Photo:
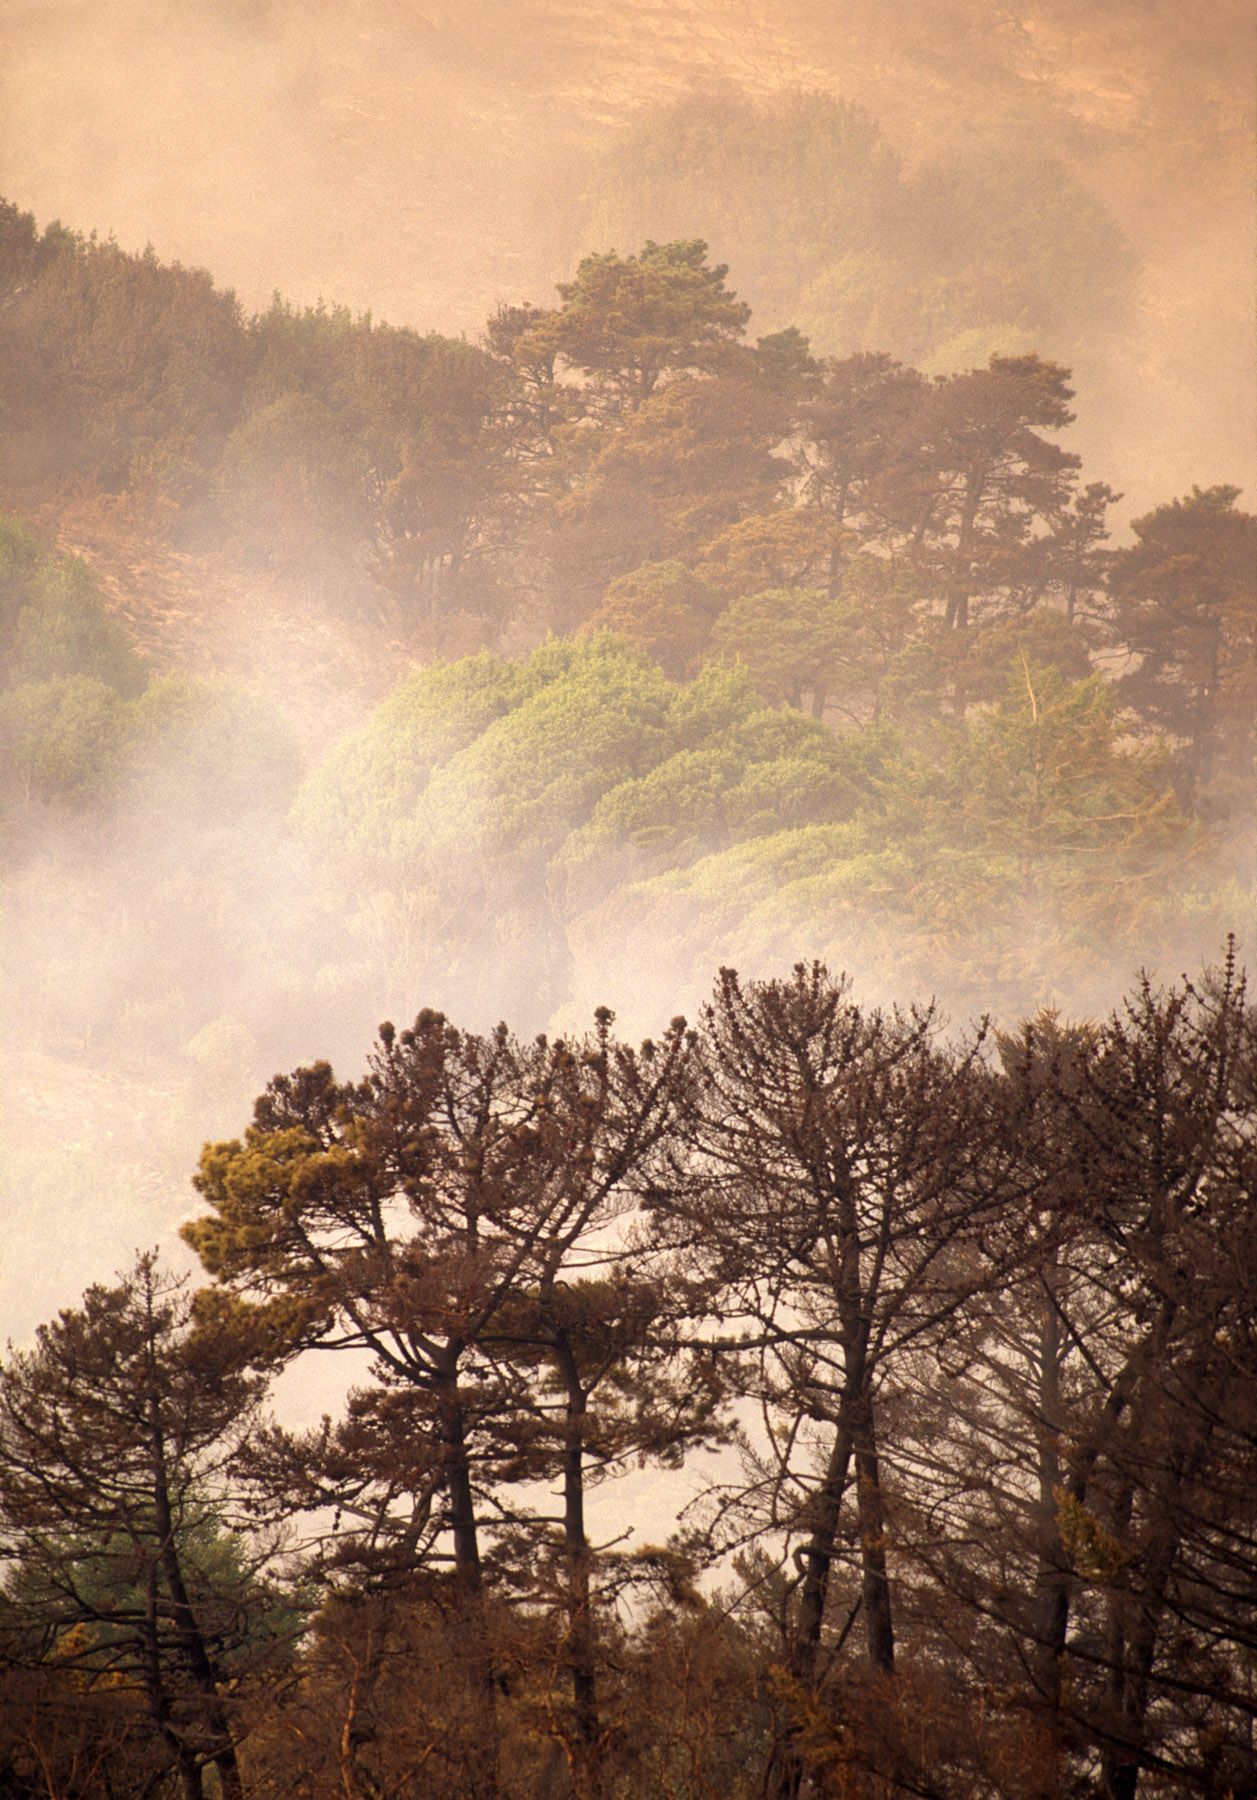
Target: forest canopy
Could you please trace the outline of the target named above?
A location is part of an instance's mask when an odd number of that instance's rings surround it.
[[[0,1366],[0,1543],[12,1566],[0,1592],[0,1771],[11,1794],[161,1792],[198,1796],[495,1800],[701,1792],[738,1796],[927,1791],[944,1797],[1243,1792],[1251,1783],[1252,1549],[1257,1023],[1234,957],[1196,983],[1136,987],[1108,1019],[1074,1027],[1048,1012],[1006,1034],[946,1030],[933,1008],[867,1009],[818,962],[760,982],[722,970],[708,1006],[634,1049],[600,1007],[590,1030],[562,1037],[466,1032],[429,1009],[403,1030],[383,1023],[363,1077],[341,1083],[321,1060],[268,1083],[241,1135],[205,1146],[185,1236],[209,1280],[193,1292],[146,1257],[111,1286],[97,1285]],[[314,1349],[351,1363],[353,1386],[320,1426],[285,1428],[263,1412],[268,1380]],[[669,1485],[682,1520],[666,1543],[606,1527],[608,1502],[636,1468]]]
[[[381,996],[435,978],[447,1003],[497,993],[540,1024],[572,998],[596,995],[601,955],[636,965],[648,1005],[654,966],[700,981],[713,953],[759,967],[813,951],[906,987],[942,983],[959,1002],[1026,1009],[1070,990],[1090,1006],[1131,966],[1251,929],[1256,523],[1233,486],[1192,491],[1136,519],[1131,543],[1113,543],[1114,492],[1061,443],[1075,412],[1069,371],[1026,350],[931,376],[877,348],[825,356],[793,325],[757,337],[729,270],[693,238],[587,256],[549,305],[501,307],[476,345],[280,300],[252,319],[204,276],[48,228],[9,207],[4,216],[5,459],[12,482],[85,482],[107,509],[192,554],[213,553],[342,629],[396,633],[422,665],[342,742],[277,694],[152,684],[82,564],[48,551],[15,519],[3,538],[5,811],[23,855],[59,855],[59,811],[95,820],[108,862],[134,853],[134,808],[152,818],[161,788],[183,793],[217,902],[227,964],[249,940],[248,977],[176,1008],[182,1043],[226,1017],[239,1042],[292,1042],[274,1022],[371,977]],[[240,854],[222,836],[243,813],[270,819],[267,855],[299,933],[240,919]],[[838,109],[826,143],[898,180],[868,121]],[[780,127],[808,138],[804,103]]]
[[[24,1108],[4,1176],[34,1207],[65,1193],[103,1235],[147,1212],[167,1236],[193,1142],[208,1138],[181,1222],[184,1275],[149,1251],[0,1359],[0,1785],[4,1800],[674,1800],[1103,1799],[1253,1791],[1256,1027],[1241,962],[1257,933],[1257,519],[1231,482],[1169,495],[1136,516],[1074,447],[1076,385],[1061,348],[1109,329],[1132,264],[1115,226],[1049,158],[902,165],[867,112],[827,98],[712,93],[646,112],[592,171],[589,248],[548,295],[503,301],[473,340],[396,326],[332,303],[246,309],[207,274],[0,208],[0,935]],[[284,621],[283,655],[246,680],[218,667],[224,592],[243,637]],[[132,1097],[150,1163],[126,1152],[136,1120],[89,1129],[103,1090]],[[339,1372],[304,1423],[282,1410],[314,1365]]]

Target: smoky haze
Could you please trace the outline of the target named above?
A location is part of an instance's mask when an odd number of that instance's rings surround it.
[[[600,241],[605,161],[635,124],[698,93],[730,90],[762,100],[797,89],[834,95],[866,109],[909,172],[952,158],[987,170],[1049,155],[1109,217],[1139,262],[1116,313],[1070,334],[1038,329],[1036,347],[1075,366],[1085,418],[1077,439],[1090,464],[1127,495],[1130,513],[1196,481],[1252,482],[1254,471],[1253,217],[1251,203],[1253,16],[1242,0],[1197,11],[1139,0],[1100,9],[1066,0],[1013,9],[967,0],[882,7],[865,3],[708,4],[410,4],[400,0],[169,0],[5,0],[0,9],[0,192],[39,215],[209,269],[256,308],[277,288],[299,303],[321,296],[419,328],[476,334],[493,304],[525,298],[547,303],[553,282]],[[761,300],[719,232],[707,229],[703,169],[691,178],[689,217],[632,215],[645,235],[704,234],[752,302]]]
[[[209,270],[252,311],[278,291],[302,305],[323,297],[401,324],[474,338],[496,304],[529,299],[545,305],[584,252],[680,235],[703,236],[757,311],[752,330],[781,328],[798,315],[788,273],[739,266],[738,246],[706,223],[716,195],[701,164],[687,187],[623,198],[619,173],[639,138],[690,105],[771,109],[794,94],[834,96],[867,112],[907,180],[983,181],[1049,156],[1097,221],[1092,277],[1101,286],[1106,243],[1125,272],[1105,312],[1035,329],[1033,347],[1075,367],[1086,474],[1124,491],[1116,525],[1195,483],[1254,484],[1253,218],[1250,195],[1253,16],[1242,0],[1192,10],[1153,0],[1048,0],[1015,10],[973,0],[752,4],[747,0],[538,0],[426,5],[390,0],[0,0],[0,193],[37,216]],[[193,830],[153,793],[134,791],[107,852],[86,827],[45,844],[16,889],[6,926],[13,1023],[58,1010],[56,1042],[23,1042],[10,1091],[6,1180],[32,1227],[10,1244],[2,1295],[8,1326],[19,1334],[187,1210],[187,1176],[203,1138],[240,1129],[251,1097],[274,1068],[329,1053],[345,1074],[360,1067],[374,1022],[434,1002],[481,1028],[503,1011],[522,1029],[584,1021],[595,1001],[611,1001],[634,1033],[695,1005],[717,960],[733,954],[755,973],[755,943],[733,938],[658,950],[649,915],[629,933],[592,915],[534,1007],[498,979],[509,965],[532,967],[528,906],[520,903],[518,933],[486,958],[469,922],[450,958],[449,915],[405,918],[385,892],[355,894],[350,926],[312,900],[312,871],[270,822],[247,817]],[[288,706],[308,745],[327,742],[367,709],[402,663],[354,679],[357,693],[305,694],[280,667],[248,667],[254,627],[247,588],[231,629],[200,647],[204,668],[240,667]],[[894,939],[875,923],[837,947],[847,967],[865,966],[861,998],[897,997]],[[1114,998],[1134,968],[1123,952],[1095,980],[1033,989],[1023,999],[1091,1009]],[[929,983],[961,1020],[981,1006],[976,988],[941,969]],[[197,868],[221,899],[212,934],[179,884]],[[1211,923],[1176,952],[1187,962],[1217,951]],[[94,1054],[104,1013],[114,1033],[107,1072]],[[839,325],[824,351],[911,345],[845,342]],[[169,965],[153,978],[154,933]],[[780,937],[757,966],[778,966]],[[90,1203],[93,1233],[73,1228]]]
[[[722,964],[754,980],[821,958],[866,1007],[937,1003],[940,1039],[1047,1013],[1102,1018],[1138,980],[1216,965],[1229,933],[1257,942],[1251,599],[1238,556],[1257,542],[1252,71],[1257,29],[1250,0],[1027,0],[83,0],[0,0],[0,389],[0,1205],[0,1340],[31,1332],[146,1246],[194,1277],[178,1228],[203,1209],[190,1181],[204,1142],[238,1137],[272,1074],[326,1057],[344,1081],[362,1074],[379,1023],[439,1007],[464,1030],[579,1036],[606,1003],[629,1041],[700,1013]],[[581,257],[643,248],[720,311],[719,344],[635,376],[560,336]],[[1160,508],[1168,544],[1213,556],[1230,635],[1208,732],[1179,616],[1148,651],[1134,521]],[[693,1461],[678,1481],[641,1471],[593,1499],[596,1531],[665,1535],[693,1488]],[[282,1417],[312,1423],[365,1368],[304,1356],[276,1386]],[[985,510],[962,523],[963,459],[956,456],[1003,418]],[[13,649],[47,602],[47,667]],[[33,346],[29,381],[4,370],[6,344]],[[795,640],[821,644],[808,666],[779,666]],[[62,655],[80,631],[98,662]]]

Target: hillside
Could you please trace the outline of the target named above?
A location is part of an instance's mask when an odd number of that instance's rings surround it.
[[[1257,537],[1248,8],[1154,0],[671,0],[0,0],[0,1341],[0,1800],[1232,1800],[1255,1795],[1257,1169]]]
[[[920,0],[910,8],[784,0],[768,21],[754,4],[480,4],[455,8],[363,0],[332,6],[294,0],[172,7],[163,0],[61,0],[37,6],[9,0],[0,9],[0,190],[38,213],[211,268],[255,307],[277,286],[299,302],[320,296],[424,328],[474,332],[500,300],[545,299],[582,252],[606,246],[591,234],[602,159],[631,125],[695,92],[728,87],[767,98],[794,87],[833,94],[867,109],[911,168],[953,159],[990,165],[1049,155],[1109,214],[1140,256],[1145,271],[1120,327],[1084,359],[1094,421],[1082,446],[1139,505],[1191,478],[1253,480],[1254,349],[1249,301],[1255,256],[1250,190],[1253,18],[1241,0],[1210,9],[1207,23],[1166,4],[1095,8],[1058,0],[1020,9]],[[1040,337],[1034,347],[1077,363],[1077,347]],[[1118,453],[1138,435],[1141,457]]]
[[[221,677],[271,694],[299,734],[312,746],[353,723],[395,683],[412,658],[394,622],[363,618],[348,632],[344,620],[292,586],[240,568],[212,551],[183,551],[152,532],[128,526],[98,504],[43,499],[26,508],[25,516],[64,554],[80,558],[91,571],[107,612],[121,624],[154,676]],[[20,494],[14,512],[23,513]]]

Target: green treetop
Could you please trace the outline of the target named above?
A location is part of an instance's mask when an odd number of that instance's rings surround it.
[[[572,281],[561,284],[555,338],[561,357],[605,386],[618,404],[634,409],[650,397],[666,372],[709,371],[727,367],[731,348],[743,337],[751,310],[726,287],[727,266],[707,264],[707,246],[701,239],[660,245],[649,240],[638,254],[625,257],[611,251],[583,258]]]

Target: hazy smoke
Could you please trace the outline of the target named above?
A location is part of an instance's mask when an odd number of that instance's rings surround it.
[[[1122,340],[1079,358],[1082,450],[1140,509],[1194,481],[1254,481],[1254,340],[1250,305],[1255,239],[1251,194],[1253,11],[1241,0],[1186,11],[1163,0],[1129,0],[1099,9],[1083,0],[1043,0],[1015,11],[988,0],[916,0],[890,9],[867,0],[700,0],[594,5],[582,0],[466,0],[458,6],[379,0],[0,0],[0,191],[39,214],[208,267],[255,307],[277,286],[298,301],[324,296],[419,327],[475,333],[496,300],[549,297],[549,286],[584,248],[580,195],[599,152],[633,113],[721,80],[760,94],[803,85],[863,104],[910,161],[949,148],[1000,158],[1050,151],[1106,205],[1144,260],[1144,282]]]
[[[1144,260],[1137,304],[1121,335],[1079,360],[1080,445],[1091,477],[1112,479],[1136,511],[1195,482],[1257,482],[1251,289],[1255,240],[1249,186],[1253,18],[1246,0],[1220,0],[1204,12],[1161,0],[1042,0],[1014,11],[987,0],[733,0],[458,0],[0,0],[0,193],[37,214],[209,268],[254,308],[277,287],[299,302],[326,296],[405,324],[472,334],[499,299],[544,298],[581,250],[582,194],[595,159],[634,113],[723,81],[763,94],[802,85],[863,104],[910,163],[950,144],[980,157],[1049,149],[1104,203]],[[8,1327],[19,1333],[166,1229],[188,1204],[187,1176],[203,1136],[238,1130],[257,1085],[278,1065],[330,1052],[349,1072],[359,1066],[377,1017],[435,999],[477,1026],[493,1022],[493,981],[454,980],[412,947],[423,935],[381,896],[360,894],[352,920],[331,921],[309,898],[308,874],[271,832],[245,822],[206,842],[136,795],[133,820],[106,855],[77,837],[54,843],[13,897],[4,958],[31,1007],[59,996],[76,1020],[69,1053],[31,1042],[22,1003],[10,1005],[11,1096],[4,1131],[4,1180],[26,1229],[7,1233],[0,1299]],[[701,946],[686,960],[592,934],[580,947],[565,1023],[607,999],[640,1031],[698,1000],[699,978],[729,946]],[[240,919],[179,911],[179,871],[199,861],[247,875]],[[106,1084],[92,1057],[101,1017],[136,988]],[[161,944],[173,971],[155,1008],[146,907],[162,904]],[[854,966],[869,947],[853,942],[842,959]],[[111,925],[138,905],[129,933]]]

